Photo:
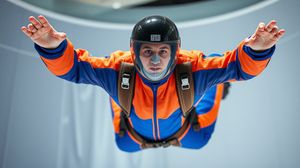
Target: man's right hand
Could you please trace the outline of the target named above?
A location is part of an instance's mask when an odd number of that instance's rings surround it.
[[[35,43],[40,46],[49,49],[53,49],[57,48],[60,44],[60,43],[66,39],[66,34],[63,32],[58,32],[52,27],[48,21],[44,16],[40,15],[39,17],[38,15],[38,19],[32,16],[31,15],[28,19],[30,23],[31,22],[27,27],[23,26],[22,25],[21,29],[24,33],[26,35]]]

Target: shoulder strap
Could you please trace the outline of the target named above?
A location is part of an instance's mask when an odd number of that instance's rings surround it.
[[[118,97],[120,105],[120,106],[127,117],[130,115],[130,111],[131,109],[134,92],[135,76],[135,69],[133,64],[122,62],[120,68],[119,72],[118,85]]]
[[[176,87],[180,105],[183,112],[183,116],[186,117],[192,109],[194,101],[194,83],[192,73],[192,69],[191,64],[190,62],[186,62],[181,64],[177,64],[175,69]],[[118,84],[118,96],[120,105],[127,117],[128,115],[129,117],[134,93],[135,76],[135,72],[134,65],[128,63],[122,62],[121,65],[119,73]]]
[[[184,62],[186,63],[178,64],[176,65],[175,72],[176,84],[177,92],[179,99],[179,101],[183,114],[184,117],[187,117],[190,111],[192,110],[194,102],[194,83],[192,73],[192,67],[190,62]]]

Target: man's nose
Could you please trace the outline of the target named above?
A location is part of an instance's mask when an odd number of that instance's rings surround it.
[[[159,64],[160,62],[160,56],[156,55],[155,55],[151,57],[151,63],[154,64]]]

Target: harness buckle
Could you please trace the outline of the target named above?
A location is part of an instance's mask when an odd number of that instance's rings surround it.
[[[162,141],[161,146],[165,148],[171,146],[171,143],[168,141]]]
[[[128,90],[129,88],[129,86],[130,74],[126,73],[123,73],[122,78],[121,88],[124,89]]]
[[[188,76],[189,75],[185,74],[181,76],[181,88],[182,90],[186,90],[190,89],[190,86]]]
[[[164,147],[164,148],[168,147],[172,145],[173,146],[180,146],[180,144],[177,138],[172,138],[174,139],[167,140],[156,142],[148,142],[144,141],[142,144],[142,147],[143,149],[148,148],[155,148]]]

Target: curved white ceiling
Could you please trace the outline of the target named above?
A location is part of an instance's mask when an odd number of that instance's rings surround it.
[[[207,1],[182,5],[156,7],[152,7],[130,8],[126,7],[118,9],[113,9],[113,7],[105,7],[97,5],[91,5],[97,1],[109,1],[111,6],[113,1],[115,2],[118,0],[50,0],[46,1],[34,0],[6,0],[8,1],[38,14],[42,14],[56,19],[74,23],[90,27],[96,27],[114,29],[131,29],[133,24],[140,19],[145,16],[153,14],[159,14],[168,16],[177,23],[178,27],[192,27],[194,26],[208,24],[235,17],[258,10],[275,3],[280,0],[267,0],[263,1],[251,0],[245,0],[241,1],[237,0],[229,0],[225,1],[221,0]],[[150,0],[130,0],[133,1],[152,1]],[[129,1],[127,5],[129,5]]]

